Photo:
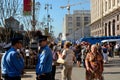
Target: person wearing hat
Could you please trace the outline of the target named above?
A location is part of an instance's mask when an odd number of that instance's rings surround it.
[[[21,49],[22,47],[22,41],[21,40],[23,39],[19,38],[13,38],[11,42],[12,44],[11,48],[8,50],[6,52],[3,56],[2,58],[1,65],[2,76],[4,80],[21,80],[21,75],[23,71],[24,67],[24,63],[23,59],[19,53],[18,54],[17,49]]]
[[[36,77],[37,75],[36,80],[53,80],[51,79],[52,75],[51,77],[52,65],[52,59],[53,61],[52,56],[52,52],[50,48],[48,47],[47,42],[47,36],[40,36],[39,41],[40,50],[38,56],[38,60],[36,66]]]
[[[12,44],[11,43],[9,43],[7,44],[2,48],[6,51],[5,52],[10,49]]]

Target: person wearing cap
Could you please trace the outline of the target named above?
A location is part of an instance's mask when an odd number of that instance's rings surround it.
[[[17,49],[21,49],[22,47],[22,43],[21,38],[14,38],[14,40],[13,38],[11,42],[12,44],[11,48],[7,51],[6,52],[3,56],[2,59],[1,64],[2,76],[4,80],[21,80],[21,75],[23,71],[24,67],[24,61],[20,54],[17,52]]]
[[[52,80],[51,77],[52,77],[51,73],[52,69],[52,59],[53,61],[52,56],[52,52],[50,48],[48,47],[47,42],[47,36],[41,36],[39,40],[40,51],[39,51],[37,64],[36,65],[36,77],[37,75],[36,80]]]

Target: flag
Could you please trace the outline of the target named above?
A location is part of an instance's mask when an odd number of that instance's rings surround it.
[[[32,1],[30,0],[24,0],[24,1],[23,5],[24,3],[23,14],[26,15],[31,15],[32,9]]]

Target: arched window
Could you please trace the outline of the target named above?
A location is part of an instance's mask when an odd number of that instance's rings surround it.
[[[113,0],[113,3],[112,1],[113,4],[113,8],[115,5],[115,0]]]
[[[115,20],[113,20],[112,29],[113,29],[113,33],[112,33],[114,37],[115,35]]]
[[[105,36],[107,36],[107,23],[105,23]]]
[[[111,22],[109,22],[108,27],[108,36],[111,36]]]

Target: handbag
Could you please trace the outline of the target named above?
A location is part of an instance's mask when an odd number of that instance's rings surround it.
[[[61,58],[58,58],[57,61],[57,63],[64,64],[65,62],[65,60]]]

